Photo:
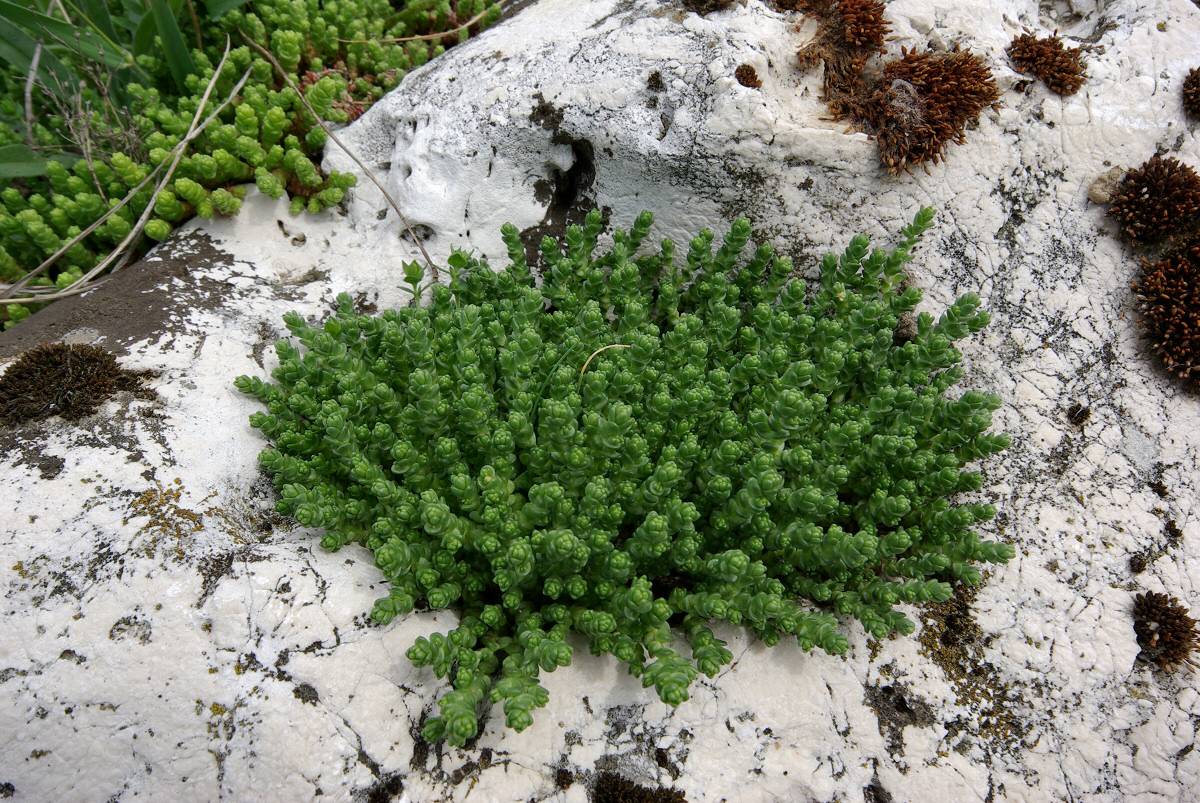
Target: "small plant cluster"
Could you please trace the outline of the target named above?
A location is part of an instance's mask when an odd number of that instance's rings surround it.
[[[1118,223],[1120,236],[1128,243],[1158,252],[1154,258],[1142,259],[1141,276],[1132,284],[1142,312],[1140,320],[1155,352],[1159,354],[1166,369],[1184,378],[1200,379],[1200,354],[1200,176],[1189,166],[1172,157],[1164,158],[1156,155],[1137,168],[1127,172],[1112,192],[1107,215]]]
[[[1136,595],[1133,608],[1134,628],[1140,650],[1139,659],[1157,664],[1160,669],[1168,671],[1185,665],[1194,670],[1200,667],[1194,655],[1200,648],[1200,631],[1197,627],[1197,621],[1190,616],[1188,609],[1177,600],[1166,594],[1153,592]]]
[[[1057,33],[1047,38],[1040,39],[1028,32],[1016,36],[1007,50],[1010,59],[1017,71],[1035,76],[1043,81],[1052,92],[1065,96],[1074,94],[1081,88],[1086,77],[1081,61],[1082,48],[1066,48]]]
[[[1140,166],[1127,172],[1113,194],[1107,213],[1120,227],[1120,234],[1130,243],[1141,245],[1157,243],[1172,235],[1184,234],[1200,220],[1200,178],[1194,169],[1174,158],[1155,155]]]
[[[879,0],[790,0],[778,3],[784,9],[800,11],[816,20],[819,27],[814,41],[799,51],[799,64],[808,69],[824,61],[824,98],[835,118],[862,119],[865,102],[870,93],[864,74],[869,58],[886,53],[884,43],[890,31],[890,24],[885,17],[886,5]]]
[[[748,64],[742,64],[737,67],[735,71],[735,78],[742,86],[755,89],[761,88],[762,82],[753,66]]]
[[[1200,66],[1190,70],[1183,83],[1182,92],[1185,112],[1192,117],[1200,118]]]
[[[72,421],[92,414],[102,402],[118,391],[126,391],[146,396],[152,393],[143,386],[151,373],[123,370],[112,354],[96,346],[55,343],[36,347],[25,352],[0,377],[0,425],[12,426],[56,416]]]
[[[903,58],[885,64],[879,81],[863,111],[865,119],[874,130],[882,161],[893,174],[908,169],[909,165],[940,161],[944,146],[950,142],[964,143],[966,123],[977,121],[980,111],[996,103],[999,93],[989,70],[975,55],[965,50],[946,53],[908,52],[902,48]]]
[[[876,639],[915,628],[897,605],[949,598],[952,581],[980,584],[979,564],[1010,560],[1012,546],[981,539],[972,528],[996,514],[991,504],[951,502],[956,493],[980,490],[984,477],[963,467],[1007,447],[1008,436],[988,432],[998,397],[976,391],[947,395],[963,374],[954,342],[987,325],[977,295],[964,295],[937,320],[922,312],[910,340],[897,344],[896,325],[921,299],[902,269],[934,213],[923,208],[891,254],[856,236],[842,256],[826,256],[814,294],[766,243],[743,260],[750,222],[738,219],[714,255],[710,229],[697,235],[681,258],[670,239],[649,255],[635,256],[653,221],[645,211],[605,254],[595,253],[602,226],[598,210],[566,231],[565,247],[547,236],[540,246],[547,267],[539,282],[529,269],[516,227],[503,227],[510,265],[500,273],[462,251],[450,256],[449,285],[432,284],[430,304],[359,316],[345,293],[334,316],[317,328],[290,312],[284,320],[298,344],[281,340],[273,383],[242,376],[236,387],[267,405],[250,423],[275,443],[259,456],[281,494],[276,510],[325,531],[321,544],[332,551],[355,541],[369,548],[392,589],[371,611],[379,624],[421,607],[458,610],[458,628],[416,640],[407,657],[452,683],[423,735],[461,745],[477,734],[480,705],[502,703],[508,727],[521,731],[548,699],[538,674],[571,663],[570,633],[583,634],[595,655],[612,654],[671,706],[683,702],[697,673],[714,676],[732,657],[708,625],[713,619],[744,625],[770,646],[787,637],[837,655],[849,648],[834,614],[857,618]],[[413,262],[406,279],[419,294],[424,270]],[[687,637],[690,659],[676,649],[675,634]]]
[[[289,195],[292,212],[316,212],[338,203],[356,178],[352,175],[325,174],[317,167],[327,134],[318,121],[347,124],[398,83],[404,74],[499,18],[500,5],[488,0],[417,0],[396,8],[387,0],[259,0],[218,16],[205,16],[195,35],[211,45],[184,51],[189,72],[168,58],[138,57],[136,78],[112,90],[124,101],[119,114],[108,114],[114,102],[88,91],[75,97],[75,111],[64,109],[58,93],[45,91],[34,128],[28,127],[23,82],[10,73],[4,76],[0,101],[0,149],[29,141],[57,158],[39,160],[39,170],[11,181],[0,169],[0,280],[17,281],[118,206],[98,228],[80,239],[30,285],[70,287],[126,237],[149,207],[153,212],[143,231],[150,240],[164,240],[177,225],[193,216],[236,215],[248,181],[273,198]],[[252,78],[199,137],[191,141],[185,156],[164,185],[140,184],[158,167],[168,165],[189,129],[211,80],[215,80],[206,113],[229,94],[247,69]],[[269,61],[252,48],[266,46],[293,82],[288,84]],[[23,305],[8,305],[8,325],[30,314]],[[228,34],[234,47],[218,76],[216,70]],[[101,153],[95,147],[122,142],[127,149]]]
[[[1195,380],[1200,380],[1200,237],[1193,236],[1155,262],[1144,260],[1141,277],[1131,285],[1137,296],[1142,312],[1141,321],[1152,343],[1152,348],[1160,355],[1166,369],[1186,379],[1196,370]]]
[[[823,60],[825,67],[825,99],[836,119],[848,118],[876,136],[882,162],[892,174],[907,171],[913,165],[939,161],[948,142],[963,143],[967,124],[977,122],[980,112],[998,102],[999,92],[990,70],[976,55],[964,49],[941,53],[902,50],[901,58],[885,62],[881,70],[870,76],[866,71],[870,57],[885,53],[883,43],[891,26],[884,17],[885,5],[879,0],[797,0],[779,3],[784,8],[796,8],[817,19],[821,24],[815,41],[799,51],[801,67],[810,67]]]

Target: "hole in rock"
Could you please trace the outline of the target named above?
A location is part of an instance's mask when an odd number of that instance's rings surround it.
[[[411,243],[414,235],[422,242],[427,242],[434,236],[435,232],[430,226],[423,224],[413,224],[410,229],[406,227],[401,231],[401,238]]]

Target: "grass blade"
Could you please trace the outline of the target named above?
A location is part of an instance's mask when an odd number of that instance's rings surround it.
[[[148,54],[153,47],[156,30],[155,19],[152,14],[145,14],[140,19],[134,33],[133,44],[133,52],[135,57]]]
[[[249,0],[205,0],[205,6],[211,19],[215,20],[227,13],[249,2]]]
[[[7,62],[19,74],[24,75],[28,73],[37,43],[28,33],[0,15],[0,62]],[[54,55],[44,43],[39,60],[37,75],[46,90],[63,99],[68,98],[74,89],[75,80],[73,72]]]
[[[46,174],[46,161],[37,155],[31,148],[21,144],[13,144],[0,147],[0,179],[36,176]]]
[[[85,28],[29,9],[5,0],[0,0],[0,20],[11,23],[37,35],[45,34],[47,45],[58,41],[65,45],[78,48],[80,54],[87,58],[103,64],[111,69],[126,65],[123,54],[104,48],[96,43],[91,32]]]
[[[190,57],[189,50],[170,7],[165,0],[150,0],[151,9],[155,20],[158,35],[162,38],[165,51],[165,57],[177,87],[182,92],[186,92],[186,79],[188,75],[195,73],[196,69]]]
[[[113,42],[118,40],[114,24],[105,0],[81,0],[82,12],[85,17],[92,26],[106,36]]]

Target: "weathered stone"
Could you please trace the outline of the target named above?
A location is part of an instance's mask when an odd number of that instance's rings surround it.
[[[1140,267],[1088,191],[1113,165],[1136,166],[1158,151],[1200,168],[1200,150],[1179,91],[1200,45],[1200,10],[1184,0],[1057,3],[894,0],[888,50],[969,47],[993,69],[1002,100],[926,171],[889,176],[869,135],[825,119],[820,70],[800,72],[795,54],[816,32],[800,15],[748,0],[699,16],[677,1],[541,2],[420,69],[341,136],[381,177],[435,259],[464,246],[503,264],[499,225],[510,220],[530,236],[556,232],[595,203],[624,227],[645,207],[658,218],[653,236],[683,237],[743,213],[804,269],[863,230],[881,246],[923,204],[942,213],[909,269],[930,310],[975,290],[994,319],[986,331],[961,343],[969,386],[1001,394],[998,427],[1013,434],[1013,447],[982,466],[1002,514],[983,535],[1011,540],[1019,555],[975,592],[911,615],[922,623],[916,636],[875,643],[848,621],[852,650],[844,659],[755,643],[738,628],[722,628],[735,664],[672,711],[616,665],[577,649],[574,664],[546,677],[552,702],[523,734],[507,732],[496,714],[470,750],[426,746],[416,737],[443,685],[403,656],[414,637],[447,628],[449,613],[418,614],[372,628],[364,616],[385,585],[364,549],[321,552],[313,535],[272,514],[273,489],[255,464],[263,442],[246,422],[256,403],[233,390],[234,376],[269,372],[286,309],[320,320],[344,290],[369,311],[405,303],[399,265],[418,254],[381,197],[362,176],[344,211],[297,217],[252,191],[237,219],[204,222],[77,301],[63,301],[0,336],[0,360],[69,334],[113,351],[128,370],[157,370],[152,400],[119,395],[80,423],[45,421],[0,431],[0,588],[0,727],[6,734],[0,793],[19,799],[199,798],[583,801],[603,772],[699,800],[1190,799],[1200,780],[1200,752],[1192,749],[1200,703],[1194,674],[1168,675],[1140,662],[1131,614],[1135,593],[1160,591],[1200,608],[1200,395],[1162,369],[1144,341],[1130,284]],[[1087,48],[1083,89],[1065,99],[1010,69],[1003,49],[1025,28]],[[762,88],[741,86],[734,71],[753,65]],[[350,167],[330,144],[327,164]]]

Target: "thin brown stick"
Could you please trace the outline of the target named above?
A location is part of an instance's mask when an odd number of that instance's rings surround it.
[[[345,152],[364,172],[371,181],[376,185],[398,216],[425,259],[432,273],[432,279],[436,282],[441,280],[436,266],[396,202],[370,169],[340,140],[309,104],[303,93],[273,55],[252,39],[239,27],[238,31],[246,42],[270,62],[278,73],[282,76],[289,87],[295,91],[305,107],[313,116],[317,124],[326,132],[327,136]]]
[[[352,44],[368,44],[374,42],[385,44],[415,41],[427,41],[439,39],[459,32],[480,21],[487,14],[486,10],[478,14],[466,22],[452,29],[438,33],[396,38],[363,40],[354,40],[336,39],[339,43]],[[503,1],[496,4],[503,7]]]
[[[44,303],[86,291],[92,278],[120,256],[141,232],[154,209],[153,202],[149,203],[133,228],[106,258],[66,289],[47,293],[38,292],[43,288],[29,288],[25,290],[32,295],[20,298],[12,298],[13,294],[25,288],[26,284],[53,264],[62,254],[97,228],[118,209],[131,201],[163,168],[164,162],[155,167],[120,203],[63,246],[37,268],[0,292],[0,304],[27,303]],[[234,98],[248,79],[252,71],[248,69],[223,102],[200,124],[200,117],[227,60],[231,42],[227,38],[225,53],[208,84],[186,135],[174,148],[171,164],[156,186],[155,194],[163,188],[173,175],[179,161],[190,142],[204,130]]]
[[[201,34],[197,17],[192,0],[185,0],[188,7],[193,25],[196,38],[196,48],[199,50],[203,50],[203,46],[201,38]]]

